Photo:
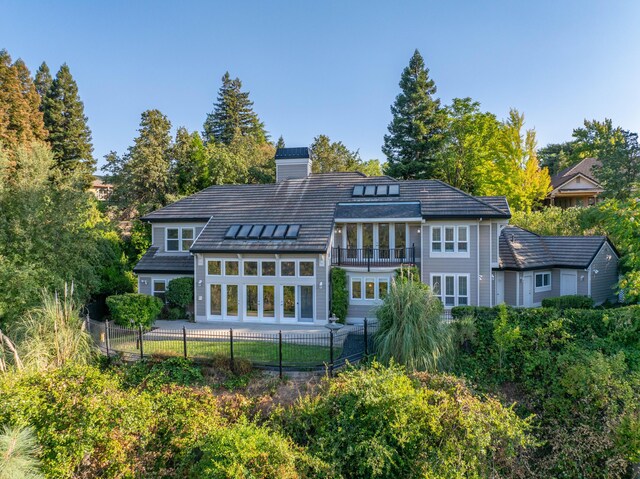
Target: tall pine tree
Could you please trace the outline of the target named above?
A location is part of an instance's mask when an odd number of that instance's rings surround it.
[[[133,216],[137,214],[141,215],[168,204],[171,200],[172,187],[170,177],[171,151],[171,124],[167,117],[156,109],[143,112],[141,116],[139,135],[135,138],[134,143],[128,150],[124,157],[120,158],[113,152],[105,157],[106,164],[102,169],[109,173],[109,179],[114,185],[113,201]]]
[[[76,172],[86,177],[87,185],[91,181],[96,163],[92,155],[93,147],[91,141],[91,132],[87,124],[87,118],[84,114],[84,106],[79,96],[77,84],[73,78],[67,65],[63,63],[44,98],[43,105],[45,127],[49,132],[49,142],[52,148],[57,167],[64,172]]]
[[[275,145],[276,150],[281,148],[285,148],[285,141],[282,135],[280,135]]]
[[[263,124],[253,109],[253,103],[249,98],[249,92],[242,92],[242,82],[237,78],[232,79],[227,71],[222,79],[222,85],[218,93],[217,101],[214,105],[214,110],[208,114],[203,127],[203,136],[206,142],[216,142],[229,145],[237,135],[248,136],[260,143],[266,142],[268,137]]]
[[[39,95],[41,99],[41,111],[43,108],[43,100],[51,87],[53,80],[51,75],[50,70],[46,62],[43,62],[38,69],[35,76],[34,82],[36,90]]]
[[[186,128],[180,127],[177,131],[175,141],[171,148],[172,173],[171,175],[176,184],[175,185],[177,195],[190,195],[210,185],[208,161],[205,146],[199,133],[197,132],[189,133]]]
[[[0,50],[0,145],[14,151],[18,146],[25,146],[34,141],[42,140],[47,136],[42,119],[42,114],[39,110],[39,99],[27,68],[23,61],[19,60],[12,64],[11,58],[7,50]]]
[[[397,96],[391,108],[393,118],[388,127],[389,134],[385,135],[382,151],[388,158],[385,171],[388,175],[405,179],[428,178],[433,177],[437,166],[437,157],[443,141],[443,132],[446,120],[441,110],[439,99],[435,98],[436,88],[434,81],[429,77],[429,72],[420,53],[417,49],[402,74],[400,82],[401,93]]]

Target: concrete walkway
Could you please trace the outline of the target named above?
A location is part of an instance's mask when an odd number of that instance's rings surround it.
[[[171,329],[182,330],[183,326],[188,331],[198,332],[199,331],[227,331],[232,328],[234,332],[249,333],[254,333],[277,334],[280,330],[284,333],[328,333],[328,329],[323,325],[308,323],[310,324],[276,324],[222,321],[209,321],[205,323],[195,323],[182,320],[171,321],[167,320],[156,320],[153,327],[163,329]],[[339,331],[346,332],[352,330],[354,326],[348,325],[344,325]]]

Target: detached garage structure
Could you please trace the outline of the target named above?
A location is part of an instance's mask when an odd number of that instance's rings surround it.
[[[493,272],[495,279],[495,304],[505,303],[509,305],[526,307],[539,306],[544,298],[568,295],[582,295],[592,297],[596,305],[608,301],[617,301],[617,296],[614,288],[618,279],[618,267],[619,255],[612,243],[604,236],[541,236],[521,228],[513,226],[505,226],[500,233],[499,244],[499,265]]]

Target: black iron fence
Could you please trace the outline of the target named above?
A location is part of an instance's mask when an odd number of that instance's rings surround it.
[[[376,267],[395,266],[403,264],[415,264],[415,244],[409,247],[389,249],[391,248],[332,248],[331,264],[338,266],[366,266],[369,272],[371,267]]]
[[[296,332],[290,331],[266,332],[250,332],[234,330],[192,329],[184,327],[180,329],[168,329],[154,328],[148,329],[118,326],[111,322],[97,321],[87,318],[87,329],[102,352],[108,356],[118,355],[129,361],[150,357],[182,357],[204,362],[228,358],[232,370],[237,360],[248,360],[256,368],[278,370],[281,376],[286,371],[303,371],[328,370],[329,374],[348,363],[356,363],[372,353],[372,335],[376,328],[376,322],[365,319],[364,324],[346,326],[321,332]]]

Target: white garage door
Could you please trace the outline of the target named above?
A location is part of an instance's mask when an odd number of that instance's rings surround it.
[[[577,271],[561,271],[560,296],[569,295],[577,295]]]

